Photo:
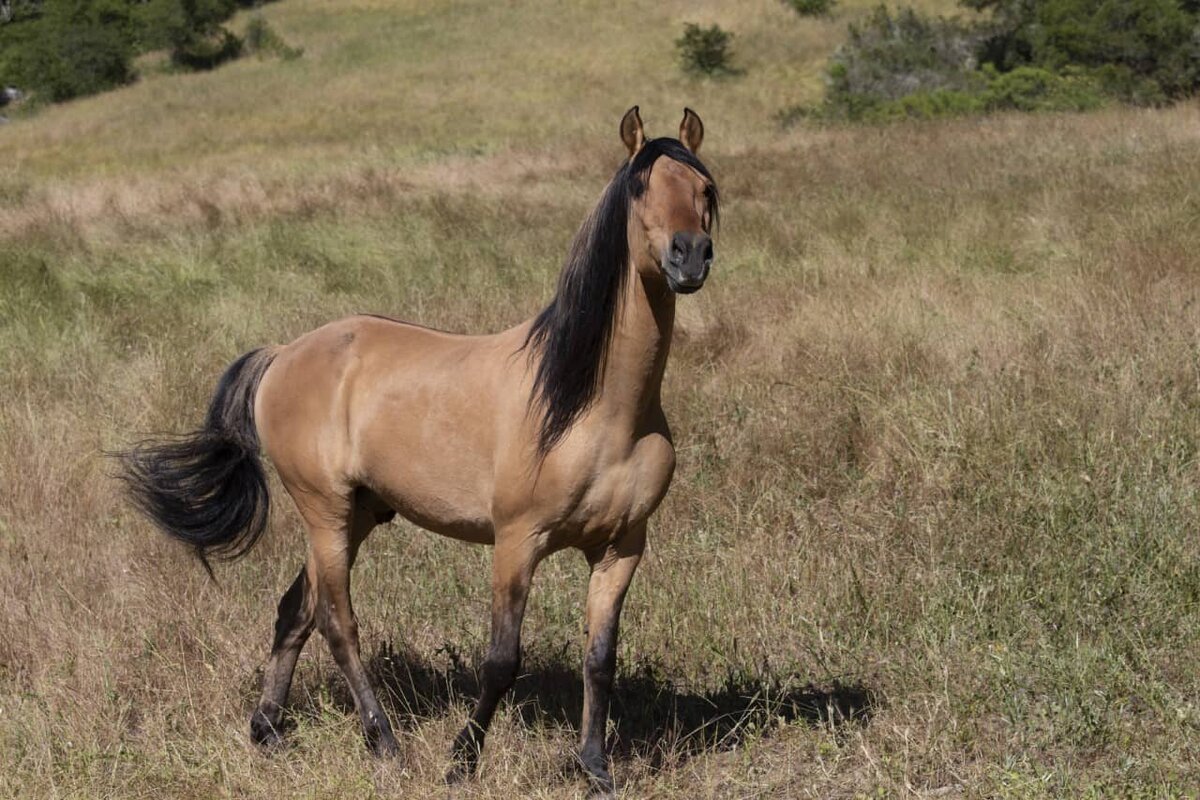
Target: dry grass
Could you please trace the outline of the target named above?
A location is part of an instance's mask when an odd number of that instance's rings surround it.
[[[403,735],[404,757],[382,764],[366,756],[341,678],[321,641],[307,649],[296,678],[294,748],[270,758],[252,749],[245,732],[277,600],[303,556],[295,516],[283,502],[262,547],[212,585],[189,557],[155,535],[120,502],[99,452],[141,432],[192,425],[222,365],[249,346],[291,337],[343,312],[380,311],[458,330],[497,329],[533,312],[547,295],[569,237],[617,162],[614,120],[634,100],[657,132],[685,101],[703,113],[711,135],[705,154],[728,200],[715,277],[703,293],[684,300],[665,395],[679,444],[680,466],[626,608],[614,737],[617,775],[628,797],[1190,797],[1200,783],[1198,459],[1200,424],[1200,111],[1196,106],[1075,116],[1007,117],[910,126],[780,131],[769,115],[795,100],[829,46],[830,23],[794,21],[770,2],[745,16],[729,3],[573,7],[558,21],[506,5],[285,2],[267,9],[272,24],[307,53],[299,62],[245,62],[206,76],[164,77],[8,126],[0,149],[0,353],[0,761],[0,796],[105,797],[439,796],[447,748],[474,690],[473,665],[485,646],[489,554],[397,524],[375,532],[355,576],[366,653]],[[563,553],[540,570],[527,625],[527,672],[497,721],[479,780],[456,797],[572,797],[583,790],[568,768],[579,704],[584,563]],[[678,21],[695,18],[734,28],[750,69],[742,80],[694,84],[676,74],[669,45]],[[503,91],[467,78],[482,64]]]

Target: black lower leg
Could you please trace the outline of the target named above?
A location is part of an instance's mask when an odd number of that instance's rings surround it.
[[[452,749],[453,766],[447,777],[451,781],[473,774],[476,769],[488,727],[501,700],[514,683],[519,669],[519,643],[514,635],[506,641],[494,642],[481,667],[481,689],[480,698],[471,718],[455,739]]]
[[[645,546],[645,526],[641,525],[630,530],[609,547],[587,554],[592,568],[587,607],[588,639],[584,667],[584,705],[581,729],[580,762],[589,779],[594,794],[611,795],[615,787],[609,769],[605,744],[610,701],[615,673],[619,620],[625,595]]]
[[[313,627],[312,603],[305,569],[303,569],[279,602],[272,652],[264,672],[261,701],[251,718],[251,738],[258,745],[272,745],[280,742],[283,726],[283,708],[287,699],[297,659]]]
[[[520,663],[520,632],[535,559],[525,552],[514,558],[511,553],[496,552],[494,560],[492,621],[490,646],[480,670],[481,687],[480,698],[470,720],[456,738],[452,748],[453,765],[446,777],[452,783],[475,773],[486,734],[499,703],[515,682]]]
[[[595,791],[608,792],[613,791],[613,783],[608,766],[605,744],[611,694],[615,675],[617,626],[615,618],[591,637],[584,665],[585,701],[587,712],[583,721],[582,742],[579,759]]]
[[[387,717],[376,697],[360,658],[356,625],[351,611],[347,608],[329,609],[328,604],[322,603],[321,629],[329,645],[335,660],[348,682],[362,722],[364,737],[368,746],[378,756],[389,756],[398,753],[399,747]]]

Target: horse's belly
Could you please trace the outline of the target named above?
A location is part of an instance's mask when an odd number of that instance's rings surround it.
[[[387,425],[381,419],[376,422],[369,444],[360,448],[360,480],[386,501],[396,512],[410,521],[433,532],[470,542],[491,543],[494,538],[491,510],[492,477],[487,459],[466,441],[461,440],[462,431],[430,435],[418,425]]]
[[[494,544],[494,527],[489,516],[469,502],[455,502],[453,498],[441,497],[425,497],[411,491],[391,492],[385,490],[375,490],[398,514],[414,524],[435,533],[463,541],[482,544]]]
[[[362,480],[396,512],[413,523],[436,533],[471,542],[490,543],[495,540],[490,507],[490,477],[476,459],[469,458],[463,450],[418,447],[397,437],[392,444],[372,458]]]

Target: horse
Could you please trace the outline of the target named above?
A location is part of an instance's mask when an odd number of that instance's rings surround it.
[[[285,345],[254,349],[234,361],[220,379],[202,425],[192,433],[141,441],[121,454],[121,475],[132,503],[164,532],[192,547],[210,574],[209,557],[242,557],[266,530],[270,497],[261,454],[266,453],[303,521],[309,543],[307,561],[280,601],[260,699],[249,723],[252,741],[265,747],[281,742],[282,718],[297,658],[314,627],[322,633],[351,690],[368,747],[381,756],[398,752],[396,739],[360,659],[357,621],[351,604],[350,573],[359,549],[373,528],[398,514],[418,526],[461,541],[494,545],[490,645],[480,667],[480,697],[452,747],[449,782],[474,774],[493,713],[519,673],[521,624],[535,569],[546,556],[566,548],[580,550],[590,566],[579,762],[596,793],[613,792],[605,739],[621,609],[646,543],[647,521],[669,490],[676,456],[660,393],[672,335],[676,296],[698,291],[709,275],[719,203],[716,182],[697,156],[705,131],[699,115],[686,108],[677,137],[647,140],[636,105],[621,119],[619,134],[629,154],[574,237],[551,302],[534,318],[498,334],[458,335],[370,314],[335,320]]]

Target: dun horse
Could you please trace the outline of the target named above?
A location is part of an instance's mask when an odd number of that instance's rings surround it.
[[[717,187],[696,155],[704,135],[700,117],[686,109],[677,139],[646,140],[636,106],[621,120],[620,135],[630,154],[575,237],[551,303],[533,319],[494,336],[454,335],[375,316],[356,316],[330,323],[286,345],[253,350],[237,359],[222,376],[202,427],[189,435],[139,444],[123,456],[123,475],[134,503],[168,534],[191,545],[201,558],[242,556],[260,538],[267,524],[268,487],[259,451],[268,455],[307,526],[308,560],[279,603],[273,646],[264,674],[261,700],[250,721],[252,739],[264,745],[279,742],[282,713],[299,653],[314,627],[322,632],[353,694],[368,744],[381,755],[397,751],[397,742],[363,667],[350,592],[350,574],[357,552],[371,530],[398,513],[419,526],[456,539],[493,545],[491,641],[480,671],[481,695],[470,719],[454,742],[451,780],[473,774],[495,708],[518,674],[522,620],[534,570],[545,556],[566,548],[580,549],[592,568],[587,598],[581,762],[596,789],[612,791],[604,740],[615,665],[619,614],[646,540],[647,519],[664,498],[676,464],[672,439],[659,397],[671,339],[676,296],[701,288],[714,258],[710,233],[718,212]]]

